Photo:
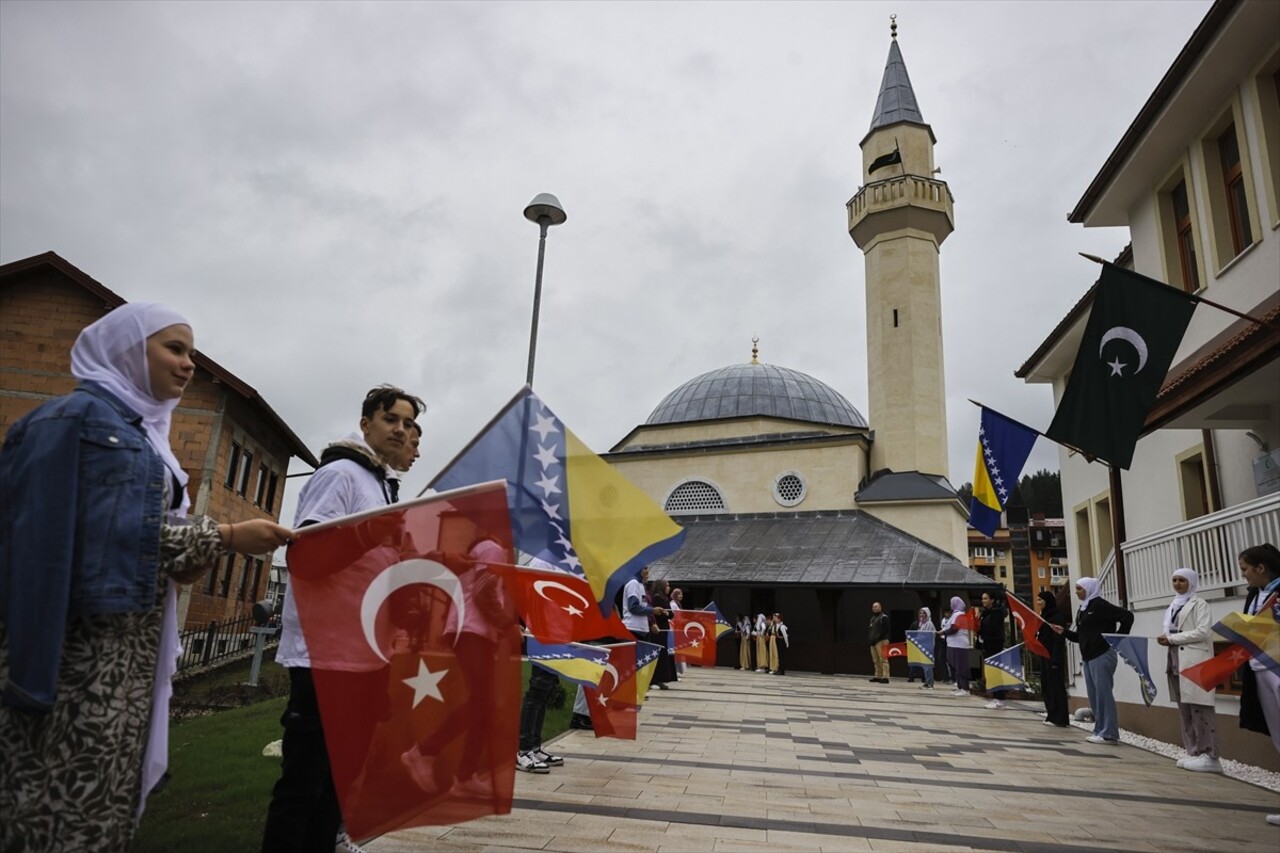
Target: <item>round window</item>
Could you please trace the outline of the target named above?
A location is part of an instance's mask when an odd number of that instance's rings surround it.
[[[793,471],[789,471],[778,476],[774,482],[774,498],[780,505],[789,507],[799,504],[805,497],[807,493],[806,483],[799,474]]]

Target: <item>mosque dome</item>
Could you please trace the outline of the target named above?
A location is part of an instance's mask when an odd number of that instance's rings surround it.
[[[690,380],[667,395],[648,417],[646,425],[671,424],[751,416],[767,416],[820,424],[867,429],[867,421],[843,396],[824,383],[803,373],[774,365],[753,362],[733,365],[705,373]]]

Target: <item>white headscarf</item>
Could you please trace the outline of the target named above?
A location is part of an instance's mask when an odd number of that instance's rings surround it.
[[[1086,608],[1092,600],[1100,597],[1100,583],[1096,578],[1088,577],[1083,577],[1076,582],[1076,586],[1083,588],[1087,594],[1081,602],[1080,607],[1081,611]]]
[[[1184,594],[1175,595],[1164,616],[1163,623],[1163,631],[1166,636],[1173,631],[1173,621],[1178,611],[1189,601],[1194,597],[1198,588],[1198,575],[1195,571],[1188,568],[1180,568],[1172,573],[1172,577],[1182,577],[1188,581],[1188,591]]]
[[[156,303],[137,302],[122,305],[82,330],[71,350],[71,374],[79,380],[90,380],[103,387],[140,416],[149,442],[178,482],[182,504],[176,512],[183,515],[190,504],[186,487],[188,477],[174,455],[170,445],[171,414],[178,404],[178,399],[159,400],[152,394],[146,350],[147,338],[167,327],[178,324],[190,326],[189,322],[172,308]]]
[[[934,627],[932,621],[931,609],[927,607],[923,607],[918,609],[926,615],[922,623],[918,616],[917,629],[923,629],[926,625],[931,631]]]

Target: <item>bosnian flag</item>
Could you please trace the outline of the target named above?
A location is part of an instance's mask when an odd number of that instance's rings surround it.
[[[984,680],[987,690],[993,692],[1004,691],[1026,687],[1022,658],[1023,644],[1018,644],[984,660]]]
[[[605,648],[576,643],[558,644],[545,644],[532,637],[527,640],[528,659],[531,663],[581,686],[598,687],[609,660],[609,651]]]

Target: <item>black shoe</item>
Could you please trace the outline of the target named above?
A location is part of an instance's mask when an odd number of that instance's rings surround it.
[[[589,716],[575,714],[571,717],[570,726],[571,729],[578,729],[589,730],[593,729],[593,725]]]
[[[868,679],[869,682],[874,683],[878,683],[879,679],[875,677],[873,677]]]
[[[667,684],[665,683],[658,683],[656,686],[661,690],[668,690],[669,688]]]

